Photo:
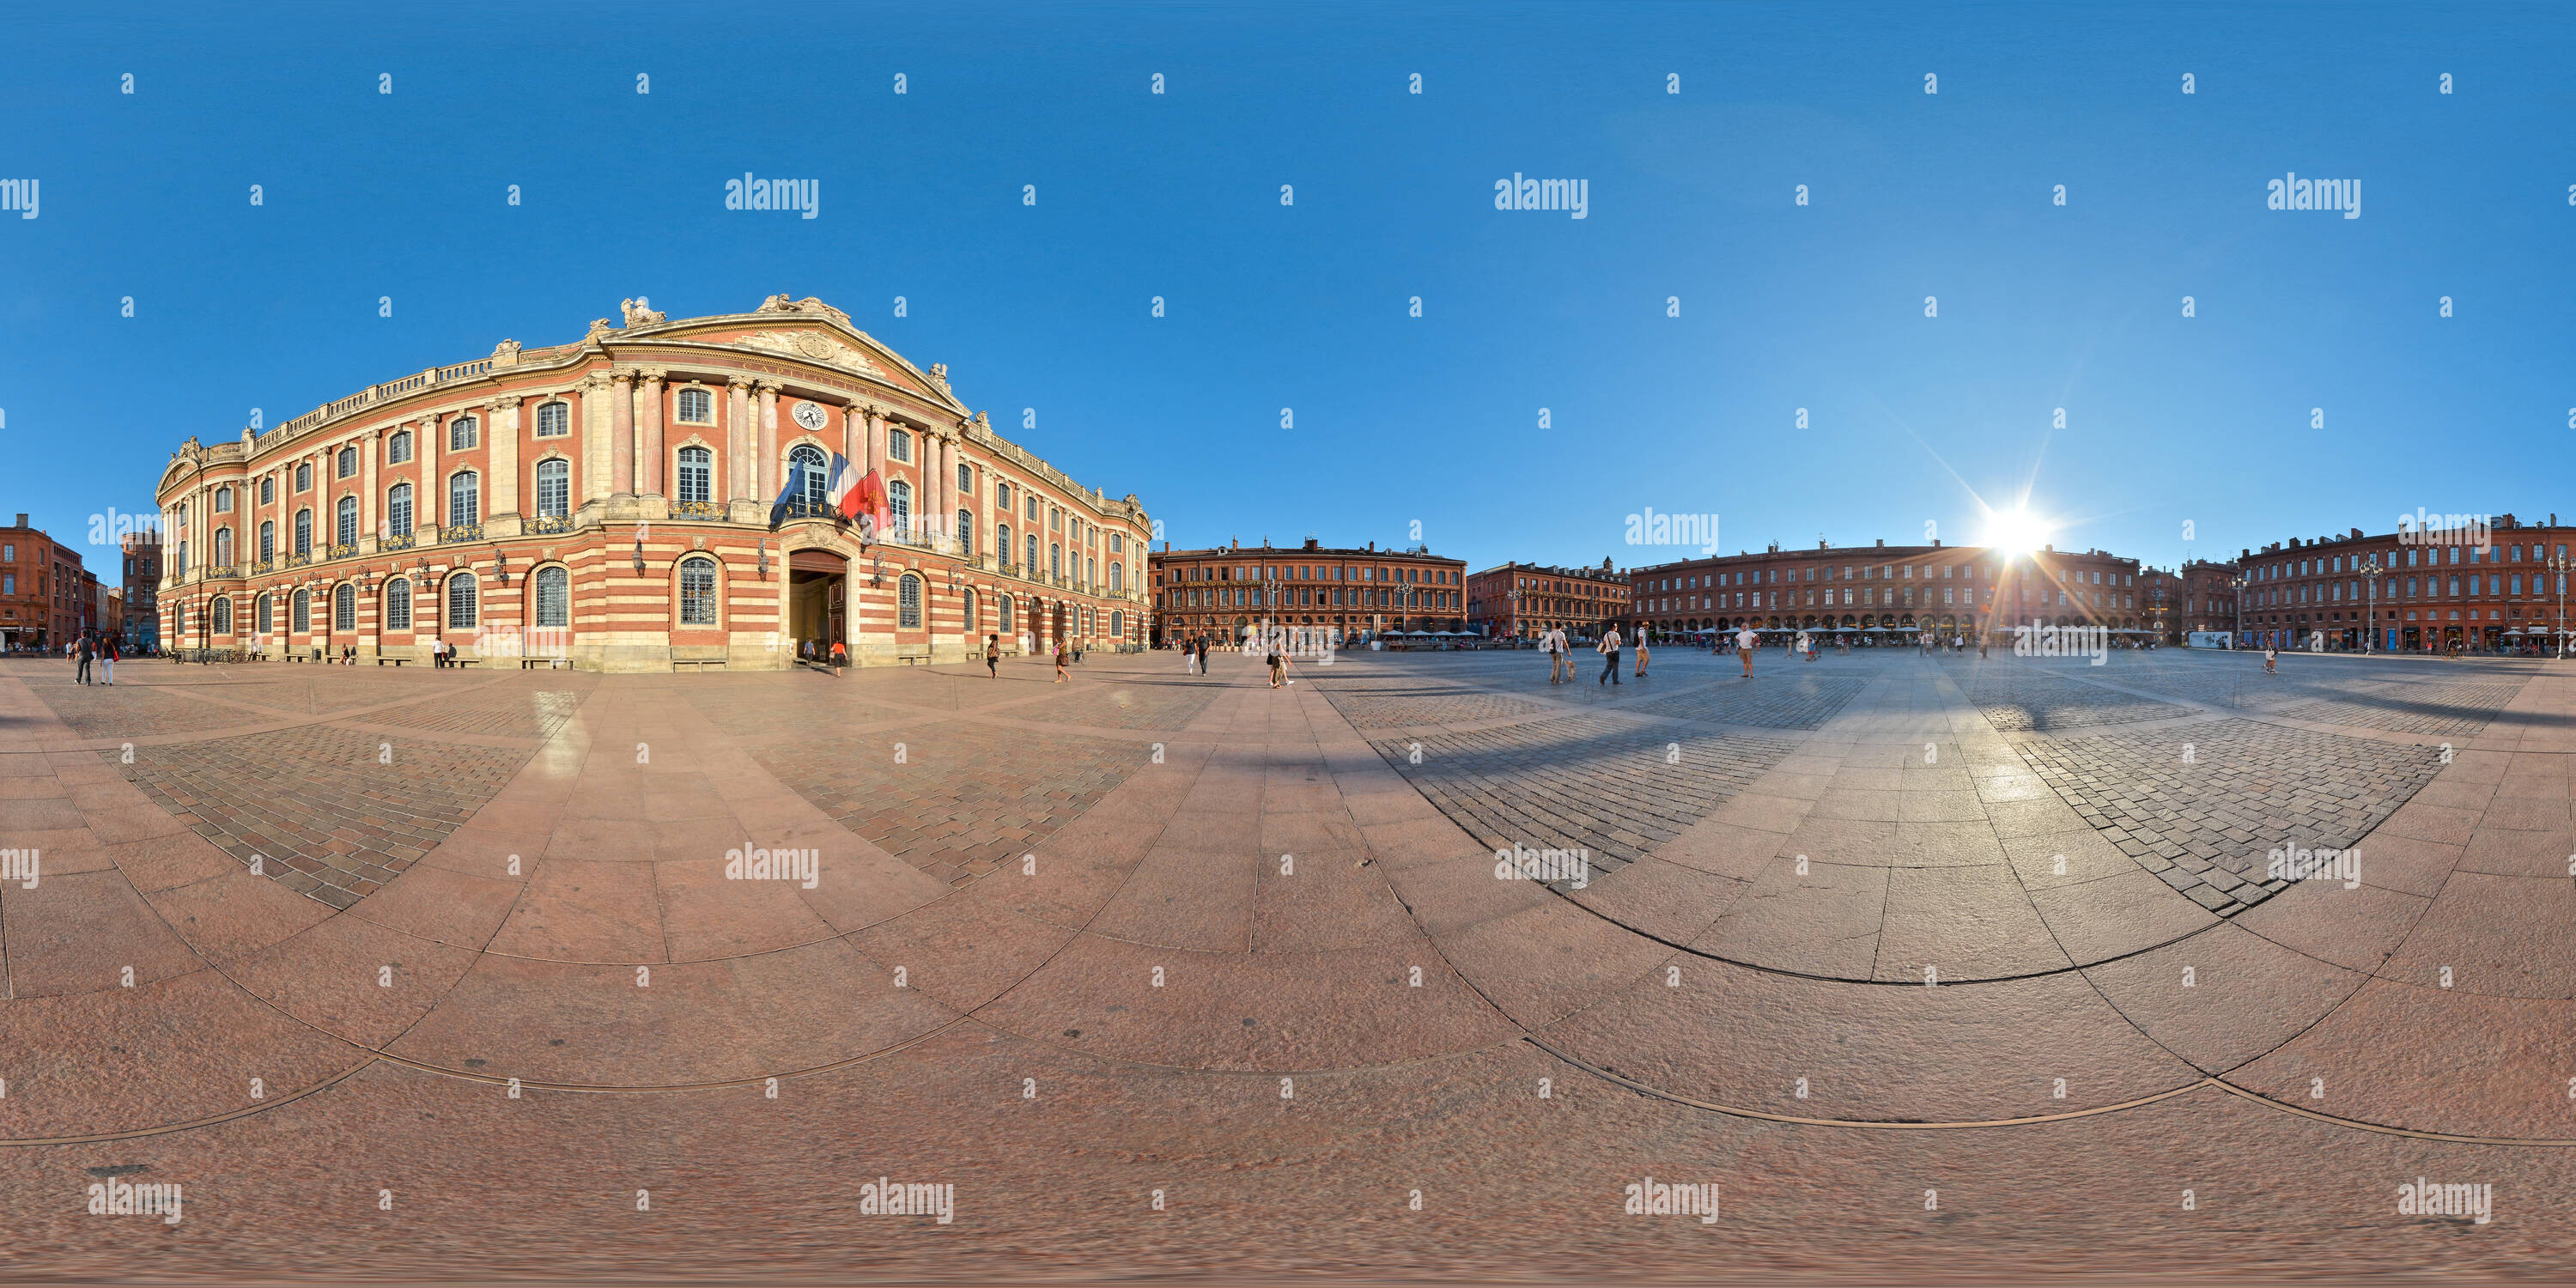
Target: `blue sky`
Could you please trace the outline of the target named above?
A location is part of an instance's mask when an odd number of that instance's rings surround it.
[[[751,309],[766,294],[819,295],[916,363],[946,362],[967,404],[1083,482],[1141,497],[1175,544],[1410,541],[1469,560],[1650,563],[1684,553],[1623,545],[1628,514],[1719,513],[1723,548],[1980,538],[1979,504],[2030,495],[2067,547],[2099,546],[2159,563],[2357,526],[2387,532],[2401,510],[2569,515],[2576,159],[2576,21],[2563,6],[1627,5],[713,5],[121,8],[112,17],[12,4],[0,88],[0,177],[41,180],[40,218],[0,215],[0,506],[73,538],[102,510],[149,510],[152,480],[184,436],[227,437],[418,368],[571,339],[636,293],[674,317]],[[819,218],[724,211],[723,181],[743,173],[820,181]],[[2362,217],[2265,209],[2265,182],[2286,173],[2361,181]],[[1493,209],[1494,181],[1515,173],[1586,180],[1588,215]]]

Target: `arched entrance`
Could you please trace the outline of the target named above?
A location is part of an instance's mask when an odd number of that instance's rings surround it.
[[[846,556],[827,549],[811,548],[792,551],[789,557],[789,632],[797,657],[829,658],[833,643],[849,644]]]

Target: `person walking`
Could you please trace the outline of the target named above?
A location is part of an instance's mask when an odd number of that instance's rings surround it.
[[[1199,669],[1198,664],[1198,658],[1194,641],[1183,640],[1180,645],[1180,649],[1184,653],[1185,667],[1185,675],[1196,675]]]
[[[1285,678],[1285,658],[1274,640],[1266,656],[1266,664],[1269,674],[1269,687],[1276,689],[1281,687]]]
[[[1758,638],[1748,624],[1740,627],[1735,639],[1736,647],[1742,662],[1742,678],[1753,678],[1753,653],[1758,644]]]
[[[102,668],[104,675],[104,684],[112,687],[114,682],[113,677],[114,665],[119,655],[120,650],[115,639],[111,637],[106,640],[102,660]]]
[[[987,642],[983,651],[988,670],[988,678],[998,678],[998,660],[1000,656],[997,634],[988,634]]]
[[[1055,683],[1064,683],[1069,681],[1069,661],[1070,657],[1068,646],[1060,642],[1057,646],[1054,655],[1056,675]]]
[[[2277,647],[2268,644],[2264,652],[2265,671],[2267,675],[2276,674],[2277,654]]]
[[[1636,646],[1636,668],[1634,674],[1636,678],[1644,678],[1648,675],[1649,649],[1647,638],[1641,630]]]
[[[84,637],[74,642],[72,655],[76,665],[76,682],[83,685],[89,684],[91,680],[92,655],[90,641]]]
[[[1618,673],[1622,640],[1615,625],[1607,628],[1595,648],[1605,657],[1605,667],[1595,682],[1616,685],[1621,683]]]

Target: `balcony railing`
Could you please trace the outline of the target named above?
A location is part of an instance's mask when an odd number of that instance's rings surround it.
[[[541,516],[528,520],[523,530],[528,535],[567,533],[573,530],[574,522],[570,516],[560,515],[556,516]]]
[[[359,551],[355,542],[337,543],[330,547],[328,554],[329,559],[335,560],[355,557]]]
[[[205,578],[209,580],[238,579],[242,574],[238,567],[230,565],[220,565],[210,567],[205,570]]]
[[[727,509],[723,504],[710,501],[682,501],[671,506],[672,518],[706,521],[721,521],[727,517]]]
[[[455,544],[482,540],[482,525],[478,523],[473,524],[455,524],[440,530],[439,537],[441,544]]]
[[[250,564],[246,571],[248,576],[256,577],[266,575],[275,571],[278,566],[278,561],[273,557]]]
[[[402,534],[380,538],[378,548],[380,552],[390,552],[412,549],[417,541],[417,537],[409,532]]]
[[[285,562],[285,567],[292,568],[304,566],[313,563],[313,557],[309,552],[288,556]]]

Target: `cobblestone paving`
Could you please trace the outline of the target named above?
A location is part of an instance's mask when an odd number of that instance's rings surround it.
[[[2103,836],[2189,898],[2225,916],[2252,906],[2287,884],[2263,879],[2269,851],[2279,846],[2341,850],[2366,835],[2441,771],[2440,750],[2289,729],[2242,719],[2225,719],[2157,731],[2023,742],[2019,750],[2038,775]],[[2194,763],[2183,763],[2187,744]]]
[[[2194,714],[2193,710],[2054,675],[2032,666],[1998,666],[1990,662],[1963,676],[1962,686],[1970,702],[1979,707],[1992,725],[2003,731],[2046,731],[2177,718]],[[2119,682],[2119,676],[2106,668],[2104,679]]]
[[[73,733],[85,739],[131,739],[184,733],[270,722],[257,712],[206,701],[140,683],[82,686],[67,682],[30,682],[29,687]]]
[[[1812,730],[1829,720],[1867,687],[1867,680],[1846,675],[1812,675],[1777,671],[1748,682],[1738,678],[1680,694],[1631,704],[1626,710],[1711,722],[1776,728]]]
[[[1182,681],[1080,686],[1044,700],[1010,708],[1002,715],[1051,723],[1107,728],[1177,730],[1185,727],[1213,701],[1221,689],[1217,684]]]
[[[1377,729],[1428,724],[1451,724],[1535,714],[1548,709],[1538,703],[1452,684],[1448,685],[1384,686],[1324,691],[1334,707],[1356,729]]]
[[[99,753],[174,817],[246,865],[263,855],[262,875],[338,909],[352,906],[432,848],[496,794],[526,760],[529,752],[405,740],[317,725],[248,736],[137,750],[129,768],[114,751]]]
[[[316,714],[397,701],[443,688],[462,688],[491,677],[476,669],[347,667],[262,663],[255,672],[264,676],[288,670],[296,671],[295,678],[228,683],[213,691],[231,700],[256,704],[289,713]]]
[[[1796,748],[1793,741],[1734,735],[1673,736],[1671,728],[1614,716],[1582,714],[1482,731],[1373,742],[1373,747],[1435,805],[1489,848],[1582,849],[1595,876],[1618,870],[1667,842],[1747,787]],[[1422,763],[1412,763],[1417,742]],[[1677,743],[1678,763],[1668,763]]]
[[[587,689],[586,683],[582,691],[553,689],[486,694],[458,695],[369,714],[364,720],[369,723],[451,732],[539,739],[549,738],[573,717]]]
[[[751,752],[761,767],[848,829],[952,885],[963,885],[1032,850],[1148,762],[1145,744],[949,723],[855,737],[773,740]],[[903,746],[904,764],[895,763],[897,744]]]
[[[2272,709],[2270,714],[2296,719],[2437,736],[2470,737],[2485,728],[2522,687],[2524,681],[2516,680],[2430,684],[2381,683],[2369,686],[2370,693],[2350,697],[2297,703]]]

